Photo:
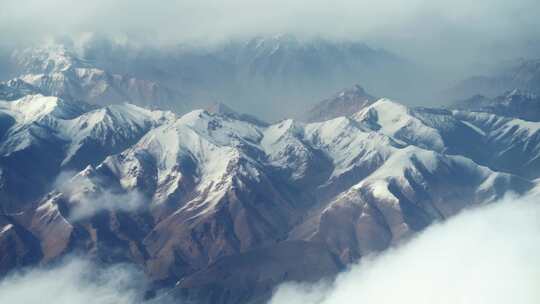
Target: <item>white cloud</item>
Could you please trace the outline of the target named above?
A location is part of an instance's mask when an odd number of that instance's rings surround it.
[[[25,304],[41,304],[45,303],[66,304],[84,304],[88,303],[101,304],[125,304],[140,303],[143,298],[146,284],[142,273],[127,265],[119,265],[108,267],[100,267],[86,260],[78,258],[70,258],[57,266],[50,268],[36,268],[12,274],[0,281],[0,303]]]
[[[90,217],[102,211],[136,211],[144,206],[144,200],[142,195],[136,190],[123,193],[115,193],[108,190],[103,190],[96,193],[83,195],[82,195],[75,199],[72,206],[69,219],[72,221],[76,221]]]
[[[82,172],[74,176],[72,172],[62,172],[58,177],[55,183],[56,188],[66,196],[70,203],[69,221],[77,221],[91,217],[102,211],[125,211],[127,212],[136,211],[145,207],[145,196],[135,189],[129,190],[117,189],[114,187],[109,187],[110,185],[100,177],[94,173],[86,174]]]
[[[378,256],[365,259],[359,264],[342,274],[331,284],[306,285],[290,283],[282,285],[275,294],[269,304],[327,304],[360,303],[393,304],[397,303],[432,304],[457,304],[461,303],[488,304],[535,304],[540,302],[540,196],[532,196],[525,198],[508,198],[499,203],[467,211],[441,224],[434,225],[406,244]]]

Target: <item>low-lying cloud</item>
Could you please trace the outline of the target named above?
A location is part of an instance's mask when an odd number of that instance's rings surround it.
[[[311,285],[288,283],[278,288],[269,304],[328,304],[361,303],[392,304],[398,303],[433,304],[454,304],[458,303],[491,304],[535,304],[540,302],[540,196],[530,196],[526,198],[508,198],[498,203],[464,212],[442,224],[434,225],[405,245],[388,251],[379,256],[368,258],[341,275],[332,284],[322,283]]]
[[[135,189],[131,190],[116,189],[115,187],[108,187],[108,183],[100,177],[95,175],[91,175],[87,176],[80,174],[73,176],[73,172],[62,172],[55,183],[57,189],[65,195],[69,202],[69,220],[74,222],[89,218],[103,211],[120,211],[131,212],[139,210],[146,206],[144,195]]]
[[[115,193],[108,190],[104,190],[97,193],[81,196],[74,199],[69,219],[72,221],[76,221],[91,217],[96,214],[102,211],[124,211],[128,212],[137,210],[144,206],[144,200],[142,195],[137,191],[131,191],[123,193]]]
[[[85,259],[72,257],[56,266],[48,268],[36,268],[12,274],[0,281],[0,303],[41,304],[45,303],[66,304],[83,304],[87,303],[102,304],[130,304],[142,302],[146,285],[144,274],[129,265],[118,265],[107,267],[101,267]]]

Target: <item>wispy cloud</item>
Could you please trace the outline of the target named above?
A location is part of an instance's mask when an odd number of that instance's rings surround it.
[[[110,185],[103,178],[91,171],[84,171],[76,175],[71,172],[64,172],[60,174],[55,183],[57,189],[62,192],[69,201],[70,212],[69,215],[69,220],[74,221],[82,220],[93,216],[102,211],[124,211],[128,212],[135,211],[145,207],[145,198],[140,192],[135,189],[131,190],[124,190]]]
[[[433,226],[407,244],[378,256],[367,258],[341,275],[331,284],[322,283],[313,285],[288,283],[281,286],[269,304],[313,304],[372,303],[382,304],[409,303],[421,304],[436,303],[442,304],[469,303],[503,304],[508,303],[531,304],[540,303],[540,258],[540,196],[523,198],[508,198],[498,203],[466,212],[444,223]]]

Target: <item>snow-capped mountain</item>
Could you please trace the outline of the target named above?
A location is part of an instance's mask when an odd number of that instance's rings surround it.
[[[476,159],[479,162],[484,163],[497,170],[518,174],[525,177],[536,178],[540,176],[540,122],[532,122],[514,118],[502,117],[487,113],[478,113],[472,112],[454,111],[454,116],[459,119],[474,126],[482,137],[480,144],[484,145],[484,157]]]
[[[90,164],[95,164],[101,161],[108,155],[122,151],[134,143],[149,129],[174,117],[172,113],[146,110],[132,105],[113,105],[102,108],[97,108],[89,104],[67,100],[58,97],[37,95],[27,95],[19,99],[10,101],[0,101],[0,119],[2,140],[0,142],[0,155],[3,202],[1,206],[7,210],[17,209],[34,200],[54,182],[54,178],[60,171],[79,170]]]
[[[374,48],[360,42],[339,42],[322,39],[305,39],[285,34],[263,36],[244,39],[229,40],[213,45],[196,45],[186,44],[142,49],[128,45],[120,45],[105,39],[89,39],[82,43],[75,43],[78,47],[67,47],[67,52],[57,51],[60,55],[44,55],[37,51],[20,52],[22,70],[20,74],[51,74],[46,72],[71,66],[72,57],[79,58],[72,65],[82,68],[92,68],[105,71],[107,75],[92,71],[67,77],[79,79],[71,83],[65,79],[37,78],[28,79],[47,87],[49,83],[56,83],[63,91],[86,92],[84,95],[98,103],[105,103],[107,98],[126,100],[141,105],[151,105],[147,100],[162,104],[167,94],[164,89],[169,88],[182,94],[176,102],[203,108],[217,101],[222,101],[236,108],[241,108],[266,120],[273,120],[291,116],[311,106],[313,101],[321,100],[345,86],[362,83],[369,87],[376,93],[391,93],[399,96],[402,87],[411,88],[409,81],[416,66],[399,57],[383,50]],[[156,84],[158,93],[145,93],[145,102],[139,103],[137,98],[130,96],[131,88],[126,87],[127,79],[118,80],[110,75],[127,75],[138,80],[145,80]],[[82,85],[94,81],[108,85],[94,85],[90,88],[77,88],[77,84]],[[137,84],[141,89],[135,91],[148,92],[146,84]],[[93,98],[94,95],[102,95],[106,98]],[[187,107],[178,107],[183,114]],[[26,58],[36,58],[40,60],[30,60]],[[70,60],[59,59],[66,57]]]
[[[9,101],[14,100],[21,98],[26,95],[33,94],[38,94],[42,91],[32,85],[19,79],[15,79],[4,82],[0,82],[0,100],[5,100]]]
[[[386,98],[374,99],[358,86],[340,93],[320,104],[312,123],[288,119],[269,124],[247,115],[237,113],[223,104],[177,116],[167,112],[153,111],[127,104],[102,107],[62,98],[30,94],[0,104],[0,162],[3,212],[0,216],[0,248],[6,252],[0,263],[0,271],[37,263],[49,263],[69,253],[80,252],[109,263],[128,262],[142,267],[156,288],[171,288],[175,296],[210,303],[231,303],[264,302],[276,285],[285,280],[314,281],[333,274],[370,253],[384,250],[435,222],[443,220],[470,206],[493,202],[510,192],[522,194],[537,188],[540,175],[540,123],[479,111],[420,108],[411,108]]]
[[[504,116],[518,118],[529,121],[540,121],[540,96],[536,94],[523,91],[518,89],[514,89],[500,96],[493,98],[489,98],[482,95],[477,95],[459,102],[454,105],[455,108],[473,111],[486,112]]]
[[[461,100],[478,94],[493,98],[503,94],[516,88],[523,91],[536,94],[540,94],[540,59],[532,59],[526,60],[522,59],[517,62],[512,64],[508,67],[504,67],[490,75],[473,76],[460,82],[448,91],[454,99]]]
[[[116,74],[97,67],[92,61],[82,59],[74,51],[61,44],[53,44],[37,47],[33,47],[14,52],[12,58],[20,74],[14,81],[26,84],[38,89],[44,95],[61,97],[65,99],[82,100],[89,103],[101,105],[117,104],[127,102],[151,108],[157,108],[181,111],[186,111],[185,97],[181,93],[164,86],[157,82],[141,79],[126,75]]]

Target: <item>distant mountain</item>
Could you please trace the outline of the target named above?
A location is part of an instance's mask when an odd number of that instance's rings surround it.
[[[251,115],[237,112],[225,104],[220,102],[217,102],[207,107],[206,110],[210,113],[216,114],[229,117],[238,120],[250,122],[254,124],[263,126],[269,124]]]
[[[437,221],[446,219],[473,205],[494,202],[509,192],[523,194],[537,186],[535,179],[540,178],[540,123],[477,110],[455,109],[411,108],[388,99],[374,99],[357,85],[318,105],[315,122],[304,122],[288,119],[270,124],[236,112],[220,102],[207,110],[195,110],[180,116],[167,112],[147,110],[130,104],[98,106],[63,98],[24,93],[13,85],[10,92],[24,97],[0,102],[0,250],[0,273],[38,263],[47,264],[74,251],[107,263],[128,262],[143,268],[155,289],[168,288],[176,297],[210,303],[264,303],[276,285],[286,280],[315,281],[333,274],[371,253],[384,250]]]
[[[72,50],[63,45],[54,44],[44,46],[27,48],[14,53],[12,57],[20,76],[12,81],[24,83],[37,89],[44,95],[60,97],[64,99],[79,100],[98,105],[107,105],[127,102],[152,108],[169,109],[180,111],[186,111],[186,97],[179,92],[166,87],[157,82],[137,78],[126,75],[116,74],[96,67],[92,61],[82,59]]]
[[[346,86],[362,83],[377,93],[398,95],[402,92],[411,88],[410,81],[417,67],[402,58],[384,50],[373,48],[361,42],[340,42],[321,39],[304,39],[287,34],[273,35],[226,41],[212,46],[185,45],[140,50],[135,47],[117,45],[107,40],[91,39],[79,47],[81,56],[94,63],[96,67],[114,74],[131,75],[136,78],[149,80],[184,93],[189,101],[200,107],[205,107],[217,101],[223,101],[235,108],[254,114],[266,120],[273,120],[291,116],[312,105],[313,101],[320,100]]]
[[[540,59],[534,59],[532,60],[522,60],[508,68],[505,68],[491,75],[482,75],[471,77],[460,82],[448,91],[454,100],[458,100],[468,98],[475,95],[484,95],[491,99],[504,93],[516,89],[535,94],[540,94]]]
[[[491,113],[503,116],[514,117],[530,121],[540,121],[540,96],[533,93],[528,93],[517,89],[515,89],[500,96],[493,98],[489,98],[482,95],[476,95],[472,97],[456,103],[454,107],[461,109]]]
[[[317,104],[306,113],[307,114],[300,115],[300,119],[307,122],[312,122],[323,121],[342,116],[350,115],[359,111],[365,107],[376,101],[376,98],[367,93],[361,86],[356,85],[351,88],[342,91],[330,98],[322,101]]]

